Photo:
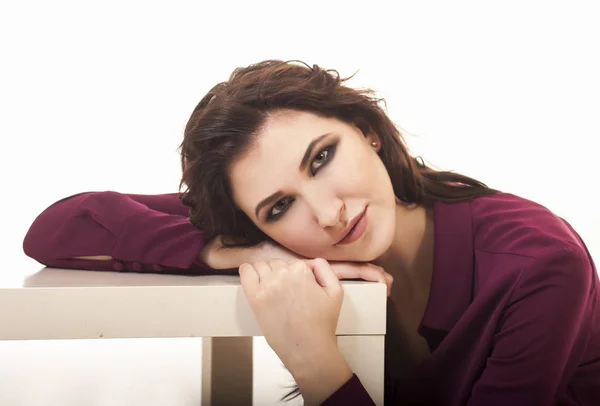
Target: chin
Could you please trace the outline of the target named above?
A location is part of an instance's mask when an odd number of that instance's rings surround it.
[[[356,261],[363,262],[373,262],[382,256],[387,250],[382,248],[377,249],[376,250],[374,246],[373,249],[364,250],[362,253],[361,258]]]
[[[393,239],[393,233],[379,232],[379,229],[375,236],[367,235],[366,234],[362,240],[348,246],[345,253],[332,253],[331,258],[323,257],[334,261],[367,262],[373,262],[385,254],[391,246]]]
[[[391,226],[387,226],[380,229],[377,229],[376,233],[371,233],[369,240],[365,239],[364,246],[360,248],[363,259],[360,261],[369,262],[373,262],[384,255],[391,247],[394,239],[395,229]]]

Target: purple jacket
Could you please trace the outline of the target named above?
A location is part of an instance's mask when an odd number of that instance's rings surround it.
[[[541,205],[510,194],[500,193],[455,204],[437,203],[434,208],[435,247],[432,283],[428,305],[418,331],[429,343],[431,355],[413,370],[409,378],[395,377],[393,363],[386,362],[385,405],[456,405],[485,406],[600,405],[600,283],[594,264],[584,243],[568,223]],[[128,195],[111,192],[91,192],[73,196],[53,204],[35,220],[24,240],[24,253],[45,265],[53,267],[119,271],[207,273],[212,271],[197,259],[204,242],[203,233],[189,223],[186,209],[175,194],[153,195]],[[326,406],[373,405],[356,374],[325,402]],[[72,257],[110,254],[111,261],[84,261]],[[386,348],[395,344],[388,334]]]

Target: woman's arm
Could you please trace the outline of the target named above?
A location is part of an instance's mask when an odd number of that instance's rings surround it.
[[[374,406],[375,404],[364,387],[356,374],[353,374],[351,378],[346,382],[322,403],[321,406]]]
[[[200,260],[200,252],[206,245],[203,232],[192,226],[187,217],[187,210],[176,194],[148,195],[130,195],[107,191],[82,193],[59,201],[49,207],[36,218],[25,237],[23,247],[26,254],[46,266],[98,270],[127,270],[140,271],[189,270],[195,272],[210,272],[214,270]]]
[[[280,260],[260,261],[253,264],[245,264],[240,267],[240,276],[243,289],[267,342],[284,364],[296,381],[306,405],[373,405],[374,403],[356,376],[353,374],[337,346],[335,333],[342,304],[344,292],[336,274],[328,262],[323,259],[304,261],[284,261]]]
[[[515,289],[510,302],[506,307],[498,327],[493,348],[481,376],[472,389],[468,406],[529,405],[551,406],[556,404],[556,394],[565,389],[575,369],[581,361],[592,329],[594,315],[599,310],[594,308],[598,287],[598,278],[585,254],[574,248],[564,248],[538,260],[532,268],[523,270],[519,286]]]
[[[128,270],[153,272],[171,270],[195,273],[213,272],[217,270],[234,269],[247,262],[277,258],[288,260],[302,258],[276,244],[265,243],[249,248],[233,248],[221,249],[220,237],[207,242],[202,231],[197,229],[189,222],[188,209],[175,193],[155,195],[125,194],[111,191],[80,193],[58,201],[42,212],[34,221],[24,239],[23,246],[26,255],[47,266],[80,269],[116,271]],[[339,271],[344,274],[356,274],[355,270],[343,265]],[[362,266],[360,274],[352,277],[363,277]]]

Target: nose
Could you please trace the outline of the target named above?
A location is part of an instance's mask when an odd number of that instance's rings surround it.
[[[305,199],[308,205],[313,212],[320,226],[324,228],[336,226],[340,221],[343,212],[345,208],[345,204],[340,198],[336,196],[329,190],[315,189],[304,195]]]

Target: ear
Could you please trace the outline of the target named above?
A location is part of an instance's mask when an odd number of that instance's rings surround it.
[[[381,141],[379,137],[371,127],[367,121],[361,118],[355,121],[355,125],[362,133],[365,139],[369,146],[375,150],[375,152],[379,152],[381,148]]]
[[[377,154],[380,151],[381,147],[381,142],[379,137],[374,132],[370,132],[365,138],[368,143],[370,147],[374,149]]]

